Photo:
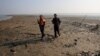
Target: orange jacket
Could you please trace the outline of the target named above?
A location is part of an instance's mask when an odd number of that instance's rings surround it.
[[[39,21],[38,19],[38,24],[41,25],[45,25],[46,20],[42,17],[40,17]]]

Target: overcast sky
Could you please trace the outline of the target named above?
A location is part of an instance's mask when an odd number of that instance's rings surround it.
[[[52,13],[100,13],[100,0],[0,0],[0,14],[40,14],[49,13],[47,14]]]

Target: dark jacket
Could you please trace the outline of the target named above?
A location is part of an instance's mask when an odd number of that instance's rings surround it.
[[[53,18],[52,22],[54,25],[55,26],[59,26],[61,22],[59,18]]]

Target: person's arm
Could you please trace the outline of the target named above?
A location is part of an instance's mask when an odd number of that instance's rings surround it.
[[[61,21],[58,17],[58,19],[60,25]]]
[[[44,26],[45,24],[47,22],[44,22]]]
[[[44,26],[46,22],[45,18],[43,24],[44,22]]]

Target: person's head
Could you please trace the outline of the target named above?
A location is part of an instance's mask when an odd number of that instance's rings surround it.
[[[57,16],[57,14],[54,14],[55,19]]]
[[[42,15],[40,15],[40,18],[44,16]]]
[[[40,15],[40,19],[43,19],[43,15]]]

